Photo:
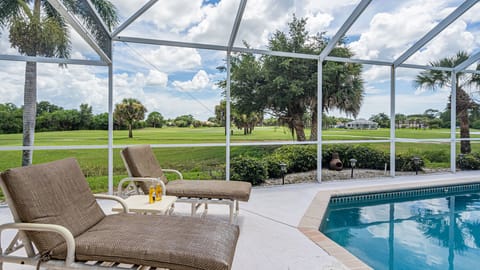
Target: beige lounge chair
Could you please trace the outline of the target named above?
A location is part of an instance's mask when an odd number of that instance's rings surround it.
[[[137,145],[126,147],[121,151],[121,155],[127,170],[129,177],[122,180],[118,186],[118,192],[122,195],[124,183],[133,181],[144,193],[148,193],[149,184],[154,180],[160,180],[165,194],[179,197],[176,202],[184,202],[191,203],[191,214],[194,215],[201,204],[205,205],[205,215],[210,203],[228,205],[230,210],[230,222],[233,222],[234,216],[237,216],[239,211],[239,201],[248,201],[250,196],[251,188],[251,184],[247,182],[239,181],[209,180],[184,180],[182,175],[178,170],[162,169],[153,152],[150,145]],[[173,172],[177,174],[179,178],[178,180],[170,181],[166,178],[164,172]],[[134,187],[135,192],[139,189]]]
[[[48,256],[49,260],[42,262],[41,266],[50,269],[83,269],[96,270],[105,269],[103,262],[112,262],[110,269],[126,269],[119,263],[132,265],[130,269],[147,269],[151,267],[186,270],[199,269],[205,270],[218,269],[230,269],[239,233],[238,226],[215,220],[176,216],[157,216],[122,213],[106,216],[97,203],[75,159],[66,159],[54,162],[9,170],[1,174],[0,184],[13,215],[15,223],[0,225],[0,232],[9,229],[20,230],[14,242],[6,249],[1,249],[0,262],[0,270],[4,262],[33,265]],[[28,256],[11,256],[12,252],[24,247]],[[95,196],[125,202],[118,197],[105,195]]]

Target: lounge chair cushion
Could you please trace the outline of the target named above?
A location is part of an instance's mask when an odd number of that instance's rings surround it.
[[[123,149],[122,153],[130,171],[132,177],[143,177],[160,178],[166,185],[168,181],[163,171],[150,146],[151,145],[137,145],[135,146],[131,146]],[[147,194],[149,185],[143,182],[138,182],[143,191]]]
[[[10,195],[21,222],[34,223],[45,223],[61,225],[70,230],[74,237],[82,234],[105,217],[104,213],[97,203],[79,166],[75,159],[71,158],[49,163],[7,170],[1,176]],[[64,241],[62,237],[55,233],[47,232],[27,232],[29,236],[41,253],[52,249]]]
[[[127,214],[108,215],[98,224],[76,238],[76,259],[81,260],[92,260],[111,261],[132,264],[146,265],[171,269],[203,269],[207,270],[228,269],[232,263],[239,232],[238,226],[217,220],[180,216],[170,216],[164,217]],[[65,258],[65,247],[62,246],[53,251],[53,258],[61,259]]]
[[[165,194],[180,197],[208,198],[223,199],[229,199],[243,201],[248,201],[251,190],[251,185],[249,182],[217,180],[175,180],[168,183]]]

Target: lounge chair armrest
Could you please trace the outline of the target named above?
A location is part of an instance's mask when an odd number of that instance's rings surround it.
[[[118,195],[122,194],[122,188],[124,183],[129,182],[148,182],[153,183],[151,182],[159,183],[162,187],[162,192],[164,196],[166,193],[166,187],[164,182],[158,178],[138,177],[126,177],[128,178],[123,178],[119,183],[118,185],[117,192]]]
[[[65,239],[66,243],[67,250],[67,254],[65,262],[66,266],[70,265],[74,262],[75,256],[75,240],[71,232],[66,228],[64,226],[51,224],[27,223],[9,223],[0,225],[0,233],[7,229],[15,229],[21,231],[39,231],[54,232],[59,234]]]
[[[179,177],[180,180],[183,180],[183,176],[181,172],[177,170],[173,169],[162,169],[163,172],[169,172],[176,173]]]
[[[120,197],[111,195],[101,194],[94,194],[94,196],[96,199],[113,200],[119,202],[122,206],[125,214],[129,212],[129,209],[127,204],[125,200]]]

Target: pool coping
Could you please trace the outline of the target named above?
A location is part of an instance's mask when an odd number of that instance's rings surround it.
[[[414,182],[400,182],[396,181],[388,184],[382,183],[374,183],[369,186],[346,188],[335,188],[319,191],[315,196],[307,209],[298,226],[298,230],[311,240],[330,255],[334,257],[348,269],[359,270],[373,269],[372,268],[322,233],[318,230],[322,221],[330,200],[331,196],[342,196],[353,195],[372,192],[380,192],[395,191],[407,189],[431,187],[436,187],[448,185],[456,185],[476,183],[480,183],[480,176],[472,176],[462,179],[452,179],[455,177],[453,174],[451,179],[429,180]]]

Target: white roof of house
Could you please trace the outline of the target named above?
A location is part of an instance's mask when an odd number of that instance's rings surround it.
[[[377,123],[369,120],[363,119],[356,119],[356,120],[346,123],[349,124],[359,124],[368,125],[366,124],[371,125],[377,125]]]

